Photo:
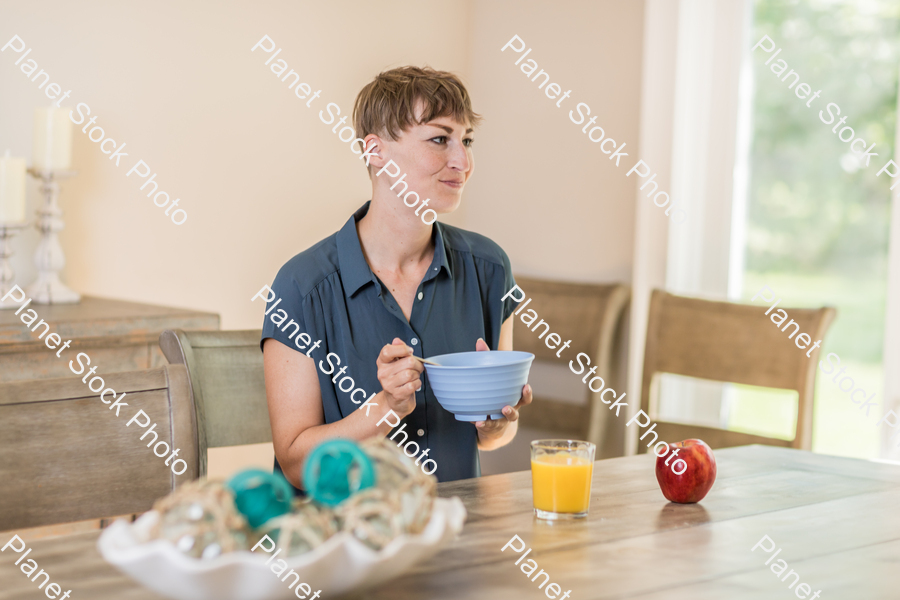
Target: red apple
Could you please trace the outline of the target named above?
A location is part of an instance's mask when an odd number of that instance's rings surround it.
[[[656,463],[656,478],[664,495],[670,502],[683,503],[696,503],[704,498],[713,485],[717,471],[715,458],[711,449],[705,442],[697,439],[689,439],[681,442],[668,444],[668,452],[662,456],[658,456]]]

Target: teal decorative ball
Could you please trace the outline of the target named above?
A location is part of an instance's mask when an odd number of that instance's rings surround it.
[[[226,485],[234,493],[236,509],[247,519],[250,526],[255,529],[271,519],[290,512],[293,498],[293,488],[283,476],[256,469],[249,469],[240,472],[231,478]]]
[[[323,442],[312,450],[304,465],[303,481],[308,493],[315,501],[328,506],[336,506],[358,491],[375,486],[376,474],[372,461],[359,445],[352,441],[344,439],[334,439]]]

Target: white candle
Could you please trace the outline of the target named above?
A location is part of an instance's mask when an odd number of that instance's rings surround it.
[[[10,157],[7,150],[6,157],[0,157],[0,223],[20,223],[25,221],[25,186],[26,162],[24,158]]]
[[[40,171],[61,170],[68,170],[71,165],[72,133],[72,122],[69,116],[71,108],[35,108],[34,123],[34,137],[33,168]]]

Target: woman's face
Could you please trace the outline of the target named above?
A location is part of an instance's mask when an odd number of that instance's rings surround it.
[[[440,214],[450,213],[459,206],[464,186],[473,171],[474,161],[472,145],[474,141],[472,128],[449,117],[438,117],[428,122],[413,126],[401,134],[397,140],[385,140],[386,152],[383,156],[392,160],[400,166],[401,173],[407,173],[405,181],[410,185],[407,191],[415,191],[422,201],[429,199],[428,207]],[[398,186],[392,193],[402,190],[402,186]]]

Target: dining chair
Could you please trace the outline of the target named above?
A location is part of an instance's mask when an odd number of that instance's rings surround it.
[[[661,441],[676,442],[690,438],[700,438],[714,449],[749,444],[761,444],[811,450],[815,379],[820,349],[801,349],[793,336],[798,330],[783,332],[765,313],[766,306],[713,301],[679,296],[653,289],[649,310],[641,392],[641,408],[657,425],[655,431]],[[698,425],[659,421],[656,417],[658,410],[658,374],[667,373],[720,382],[727,382],[796,391],[798,395],[798,414],[793,440],[787,440]],[[784,308],[792,320],[815,341],[823,339],[836,314],[835,308],[823,307],[814,309]],[[639,441],[638,451],[642,453],[649,450]]]
[[[196,413],[199,453],[200,477],[207,476],[208,449],[212,448],[272,442],[272,436],[267,404],[262,353],[260,349],[261,330],[211,331],[187,331],[177,329],[164,331],[160,336],[159,345],[169,363],[183,365],[187,368],[190,391]]]
[[[166,366],[153,369],[112,374],[98,373],[103,379],[103,389],[93,393],[81,377],[72,377],[0,383],[0,531],[99,519],[149,510],[156,499],[166,495],[182,484],[199,476],[194,418],[186,370],[180,366]],[[154,451],[162,440],[171,451],[180,450],[177,458],[185,461],[187,468],[178,476]],[[120,404],[114,409],[108,392],[101,403],[101,395],[106,388],[113,389]],[[147,439],[155,445],[151,449],[141,437],[149,431],[155,435]],[[139,409],[150,418],[140,417]],[[139,419],[126,425],[137,414]]]
[[[619,284],[587,284],[552,281],[516,276],[516,283],[530,300],[525,310],[533,309],[539,318],[550,325],[550,331],[558,334],[562,340],[571,340],[571,346],[565,350],[565,357],[572,359],[582,352],[591,357],[591,366],[598,366],[597,372],[609,385],[612,374],[613,344],[616,330],[630,295],[629,287]],[[521,425],[576,439],[592,441],[600,449],[609,411],[607,406],[600,401],[600,393],[593,393],[585,384],[582,397],[569,402],[543,397],[533,397],[532,404],[521,411]],[[550,349],[545,342],[546,338],[533,331],[522,321],[521,315],[514,315],[514,349],[534,353],[536,362],[568,366],[568,361],[556,356],[560,349]]]

